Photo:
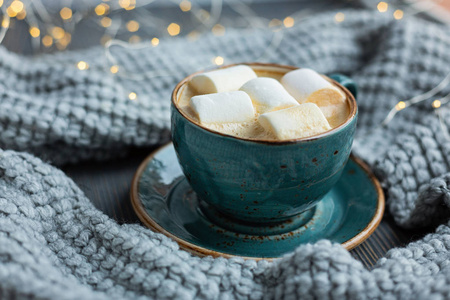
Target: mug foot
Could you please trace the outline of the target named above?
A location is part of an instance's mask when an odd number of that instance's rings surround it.
[[[284,219],[280,221],[264,222],[265,223],[246,221],[240,220],[224,214],[205,202],[200,200],[198,208],[199,212],[212,223],[218,226],[236,233],[241,234],[255,235],[264,236],[277,235],[293,231],[307,224],[314,217],[316,210],[316,206],[313,207],[301,213],[290,218]]]

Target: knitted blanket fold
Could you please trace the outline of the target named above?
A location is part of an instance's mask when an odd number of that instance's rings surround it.
[[[274,33],[263,31],[229,31],[222,37],[207,35],[193,42],[183,38],[162,40],[157,48],[139,50],[112,49],[124,76],[112,76],[100,49],[49,55],[33,59],[21,57],[0,48],[0,217],[0,298],[47,299],[300,299],[423,299],[450,299],[450,191],[450,141],[444,132],[450,124],[450,110],[441,107],[442,125],[427,101],[403,110],[385,127],[378,126],[392,107],[399,101],[434,88],[450,71],[450,28],[412,18],[398,21],[377,12],[363,11],[345,11],[345,21],[335,25],[333,13],[319,15],[285,31],[280,45],[275,49],[270,47]],[[360,87],[358,103],[360,115],[353,151],[372,166],[386,191],[389,209],[398,224],[409,228],[441,223],[435,232],[405,247],[391,250],[369,271],[339,245],[324,241],[300,246],[296,251],[274,262],[192,256],[167,237],[136,224],[120,225],[95,208],[73,181],[56,168],[41,160],[49,161],[56,165],[88,159],[105,159],[122,154],[130,145],[143,146],[167,141],[169,128],[169,102],[171,89],[184,76],[207,66],[217,54],[225,57],[226,63],[261,60],[313,68],[324,73],[343,72],[354,78]],[[80,71],[74,66],[78,60],[88,61],[90,70]],[[143,73],[144,81],[131,80],[127,75]],[[128,100],[127,95],[134,91],[138,97],[135,101]],[[450,92],[448,86],[442,96]]]

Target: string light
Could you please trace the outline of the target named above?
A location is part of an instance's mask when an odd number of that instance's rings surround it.
[[[114,74],[118,73],[119,69],[119,66],[115,65],[114,65],[110,67],[110,72]]]
[[[17,12],[14,11],[11,7],[11,6],[7,8],[7,13],[10,18],[16,17],[17,16]]]
[[[179,5],[181,10],[184,12],[187,12],[191,10],[191,2],[186,0],[182,0],[184,1],[181,1]]]
[[[394,18],[397,20],[398,20],[402,19],[404,14],[402,10],[398,9],[393,13]]]
[[[19,12],[16,16],[17,19],[20,20],[24,20],[26,16],[27,12],[26,14],[26,10],[23,10]]]
[[[129,43],[133,44],[138,43],[142,40],[141,39],[138,35],[134,35],[129,38]]]
[[[71,41],[71,34],[66,32],[65,32],[64,36],[56,42],[61,46],[62,46],[62,48],[68,47],[67,46]]]
[[[39,28],[35,27],[30,27],[29,31],[30,35],[34,38],[36,38],[40,36],[40,32]]]
[[[79,61],[77,64],[77,68],[80,70],[87,70],[89,67],[88,63],[84,61]]]
[[[224,26],[220,24],[215,24],[217,25],[214,25],[212,29],[212,33],[216,36],[223,36],[225,33],[225,28]]]
[[[218,56],[214,58],[214,63],[217,65],[223,65],[224,61],[224,58],[220,56]]]
[[[438,100],[434,100],[432,103],[432,107],[434,108],[438,108],[441,107],[441,101],[437,99]]]
[[[58,40],[63,38],[65,34],[65,32],[63,28],[56,26],[51,29],[51,34],[53,37],[54,38]]]
[[[287,28],[293,27],[295,22],[293,18],[291,17],[286,17],[283,21],[284,26]]]
[[[2,1],[4,0],[0,0],[0,7],[2,7],[4,2]]]
[[[155,39],[154,37],[151,41],[152,46],[156,47],[157,46],[159,45],[159,39],[155,37]]]
[[[385,13],[388,9],[388,3],[381,1],[383,2],[379,2],[377,6],[378,11],[383,13],[384,11]]]
[[[106,28],[111,26],[112,22],[112,19],[108,17],[103,17],[100,21],[101,25]]]
[[[135,8],[136,7],[136,3],[135,0],[119,0],[119,6],[125,9],[126,10],[131,10]]]
[[[10,5],[11,10],[17,14],[23,10],[24,9],[24,5],[21,1],[17,0],[14,0]]]
[[[138,31],[139,27],[139,23],[137,21],[133,20],[132,20],[128,22],[127,22],[126,26],[127,30],[131,32],[135,32]]]
[[[10,24],[10,19],[8,18],[3,18],[1,25],[3,28],[8,28]]]
[[[341,12],[337,12],[339,13],[336,13],[335,18],[334,16],[335,22],[340,23],[344,21],[345,19],[345,14]]]
[[[42,39],[42,43],[45,47],[49,47],[52,46],[53,42],[53,38],[51,36],[47,35],[45,35]]]
[[[179,25],[175,23],[171,23],[167,28],[167,30],[169,34],[169,35],[174,36],[178,35],[180,32],[180,27]]]
[[[108,12],[110,8],[108,4],[102,3],[98,5],[95,8],[95,13],[99,16],[101,16],[107,13],[108,13]]]
[[[60,10],[60,15],[63,20],[67,20],[71,19],[73,14],[71,9],[67,7],[65,7]]]
[[[405,108],[406,107],[406,103],[403,101],[399,101],[396,105],[395,107],[397,111],[399,111]]]
[[[133,92],[130,92],[128,96],[129,99],[132,100],[136,100],[137,98],[137,94]]]

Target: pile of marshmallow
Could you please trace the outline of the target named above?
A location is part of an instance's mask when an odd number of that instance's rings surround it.
[[[236,66],[195,75],[191,80],[190,85],[201,95],[195,96],[190,99],[189,105],[201,124],[245,123],[257,118],[257,122],[279,140],[302,138],[322,133],[332,128],[320,108],[345,103],[346,98],[342,91],[326,80],[318,73],[310,69],[299,69],[286,73],[279,81],[275,79],[266,77],[258,77],[251,67],[243,65]]]

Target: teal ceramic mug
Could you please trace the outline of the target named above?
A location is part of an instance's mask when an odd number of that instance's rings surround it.
[[[190,80],[198,72],[183,79],[175,88],[172,95],[171,113],[172,139],[180,165],[191,186],[204,205],[203,210],[206,215],[213,216],[218,214],[234,221],[248,222],[259,225],[285,221],[311,209],[326,195],[339,179],[350,154],[357,121],[357,106],[355,98],[349,90],[336,81],[325,76],[346,94],[350,112],[346,121],[337,127],[324,133],[306,138],[278,141],[253,140],[227,135],[213,131],[196,123],[178,107],[178,101]],[[279,77],[297,67],[272,64],[248,63],[258,75],[268,72]],[[335,75],[336,79],[342,81],[356,92],[354,83],[345,76]]]

